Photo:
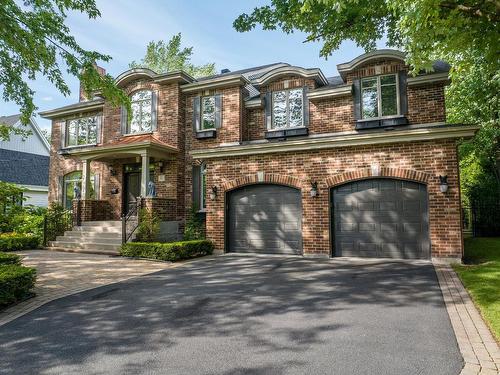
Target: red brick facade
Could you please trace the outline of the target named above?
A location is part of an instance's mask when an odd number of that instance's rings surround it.
[[[459,258],[462,253],[460,206],[456,144],[454,139],[430,139],[368,145],[357,145],[319,150],[306,150],[201,159],[192,157],[191,151],[211,150],[254,142],[263,142],[266,129],[264,105],[257,108],[246,108],[246,92],[243,84],[238,84],[184,91],[182,82],[160,81],[142,77],[128,82],[124,88],[128,94],[140,89],[149,89],[158,92],[158,125],[153,137],[177,150],[152,159],[158,199],[148,200],[146,204],[161,214],[163,220],[178,220],[182,226],[193,200],[192,167],[204,161],[207,167],[207,187],[218,187],[219,194],[214,201],[206,197],[206,235],[214,241],[218,251],[225,251],[225,198],[227,193],[241,186],[263,182],[291,186],[301,190],[303,214],[302,222],[303,250],[304,255],[330,255],[332,250],[331,235],[330,189],[345,182],[373,177],[372,170],[375,165],[381,177],[411,180],[426,184],[428,193],[431,248],[433,256]],[[354,104],[352,94],[348,93],[309,101],[309,137],[349,133],[355,130]],[[99,200],[107,202],[106,216],[118,219],[122,213],[124,180],[123,165],[138,162],[138,158],[131,155],[116,155],[92,161],[91,170],[100,176]],[[434,124],[445,122],[444,82],[426,82],[407,87],[408,109],[407,118],[410,125]],[[216,132],[215,138],[197,139],[193,131],[193,101],[196,96],[211,95],[222,94],[221,126]],[[83,169],[78,157],[61,155],[61,127],[67,118],[61,116],[53,119],[49,201],[61,200],[59,181],[62,176],[72,171]],[[345,75],[345,85],[351,85],[354,78],[397,72],[408,68],[400,59],[369,60]],[[258,87],[262,102],[267,91],[307,86],[310,93],[321,88],[320,80],[298,74],[281,75]],[[121,110],[105,103],[102,110],[102,143],[96,147],[111,145],[127,136],[122,135],[120,126]],[[445,195],[439,191],[439,175],[448,175],[449,190]],[[318,182],[319,196],[312,198],[309,194],[311,181]],[[262,181],[258,181],[258,172],[264,176]]]

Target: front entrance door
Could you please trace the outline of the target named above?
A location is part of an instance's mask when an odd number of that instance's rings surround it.
[[[131,172],[125,174],[124,195],[124,214],[127,214],[130,210],[130,208],[136,205],[137,199],[140,195],[141,189],[141,172]]]

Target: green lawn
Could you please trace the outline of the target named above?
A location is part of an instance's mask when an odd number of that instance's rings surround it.
[[[497,340],[500,341],[500,237],[492,238],[485,238],[471,238],[465,239],[465,248],[464,265],[454,265],[455,270],[468,290],[472,297],[491,329]]]

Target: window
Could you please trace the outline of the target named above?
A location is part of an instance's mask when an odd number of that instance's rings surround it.
[[[206,210],[206,201],[207,185],[206,178],[207,170],[206,165],[207,164],[203,163],[200,168],[200,206],[202,210]]]
[[[66,135],[65,146],[75,146],[97,144],[98,123],[99,119],[98,116],[93,116],[91,117],[84,117],[67,121],[66,126]]]
[[[361,79],[361,111],[363,119],[370,118],[374,118],[398,115],[399,111],[398,104],[398,84],[396,75],[386,75],[374,77]]]
[[[152,91],[145,90],[134,93],[131,97],[132,116],[127,128],[127,133],[130,134],[138,133],[149,132],[153,131],[153,95]]]
[[[303,118],[303,88],[295,89],[284,91],[272,92],[272,116],[271,129],[284,129],[288,128],[301,127],[304,125]]]
[[[215,96],[201,97],[201,121],[200,125],[201,127],[199,130],[201,131],[213,129],[215,128],[216,114]]]
[[[78,198],[75,194],[81,192],[82,184],[82,171],[76,171],[68,174],[64,176],[63,181],[63,204],[66,209],[72,209],[72,200]],[[96,199],[95,176],[91,175],[91,184],[90,199]]]

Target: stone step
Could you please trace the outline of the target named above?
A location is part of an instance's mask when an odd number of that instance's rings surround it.
[[[119,249],[120,249],[120,245],[116,244],[102,243],[80,242],[58,241],[49,241],[49,247],[63,248],[68,249],[75,249],[95,251],[110,251],[118,253]]]
[[[96,226],[103,227],[114,227],[121,228],[122,223],[121,220],[115,220],[111,221],[83,221],[80,226],[88,227],[92,227]]]
[[[76,226],[74,227],[73,227],[72,231],[86,232],[97,233],[121,233],[121,227],[111,227],[91,226]]]
[[[76,230],[78,231],[66,231],[64,234],[65,237],[83,238],[96,239],[105,239],[103,238],[110,239],[120,239],[121,241],[121,232],[117,233],[118,232],[100,232],[84,231],[80,231]]]
[[[91,243],[108,244],[112,244],[121,245],[122,241],[121,236],[110,238],[95,237],[79,236],[70,236],[64,235],[66,236],[57,236],[55,240],[60,242],[83,243]]]
[[[73,253],[92,254],[103,255],[114,256],[118,256],[120,252],[116,251],[104,250],[82,249],[72,248],[59,247],[51,246],[45,248],[46,250],[53,251],[68,252]]]

